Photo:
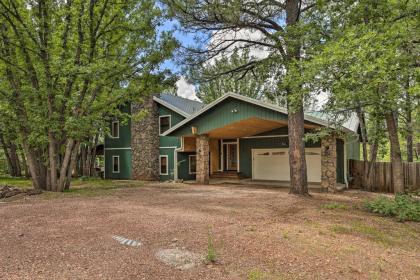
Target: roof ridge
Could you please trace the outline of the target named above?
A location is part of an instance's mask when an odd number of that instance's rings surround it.
[[[178,99],[182,99],[190,102],[194,102],[198,103],[203,104],[203,102],[196,100],[194,100],[184,97],[174,94],[166,93],[161,93],[160,95],[159,93],[159,97],[161,95],[165,95],[180,98]]]

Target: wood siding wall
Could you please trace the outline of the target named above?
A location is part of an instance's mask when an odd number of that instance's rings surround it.
[[[376,192],[383,192],[392,193],[394,192],[392,180],[392,167],[390,162],[375,162],[368,180],[368,185],[365,190]],[[406,191],[420,189],[420,162],[413,163],[403,162],[404,180],[404,186]],[[362,177],[367,176],[364,172],[364,162],[356,160],[350,160],[349,167],[350,176],[353,178],[350,186],[353,188],[361,188],[362,184]]]

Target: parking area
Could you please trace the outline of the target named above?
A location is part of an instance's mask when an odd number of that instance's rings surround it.
[[[315,193],[309,199],[289,195],[287,189],[255,185],[212,185],[208,186],[166,183],[148,183],[118,182],[115,187],[89,195],[39,195],[0,203],[0,279],[7,279],[418,279],[420,275],[420,223],[400,223],[390,218],[379,217],[364,211],[361,206],[366,198],[378,195],[354,190],[339,194]],[[160,257],[171,249],[191,253],[197,261],[190,266],[182,267],[170,264]],[[214,253],[214,258],[208,259],[209,253]]]

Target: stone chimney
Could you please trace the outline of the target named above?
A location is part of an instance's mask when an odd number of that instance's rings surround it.
[[[145,99],[143,103],[140,104],[132,103],[131,110],[132,115],[137,115],[140,111],[142,116],[141,120],[132,119],[131,124],[132,173],[132,178],[136,180],[159,180],[159,117],[158,106],[153,100],[153,95],[149,98]]]

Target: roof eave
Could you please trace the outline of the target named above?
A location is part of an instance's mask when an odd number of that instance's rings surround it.
[[[153,100],[158,103],[177,113],[185,117],[186,118],[190,117],[190,113],[189,115],[188,113],[183,111],[176,107],[161,99],[155,96],[154,98],[153,96]]]

